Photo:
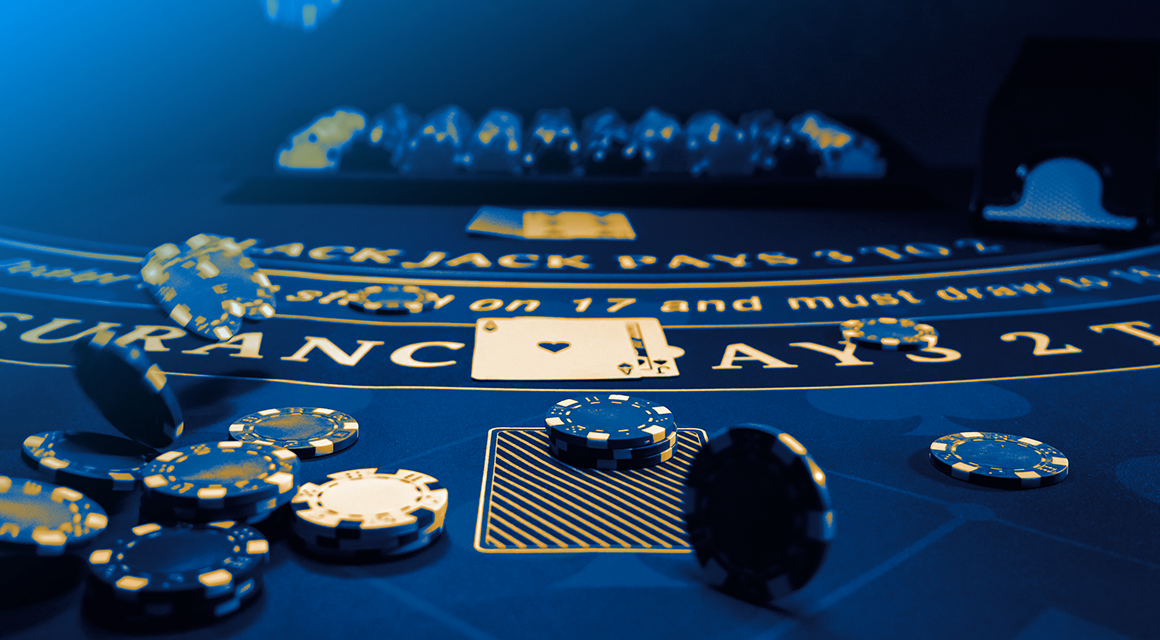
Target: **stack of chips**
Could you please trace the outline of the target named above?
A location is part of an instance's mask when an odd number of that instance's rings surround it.
[[[304,483],[291,503],[295,511],[291,529],[305,551],[317,555],[346,560],[374,560],[404,555],[428,546],[442,533],[448,501],[448,491],[432,476],[403,469],[383,472],[371,468],[346,471],[329,475],[331,480],[320,485]]]
[[[648,468],[668,461],[674,454],[678,430],[667,407],[645,400],[617,394],[562,400],[546,412],[545,422],[548,432],[550,453],[558,460],[572,466],[605,470],[624,470]]]
[[[229,615],[255,596],[262,587],[262,574],[268,562],[269,543],[256,529],[233,522],[215,522],[207,525],[179,524],[171,527],[149,522],[133,528],[111,544],[90,552],[88,561],[91,577],[85,595],[87,611],[95,617],[126,626],[146,625],[152,630],[158,627],[205,623]]]
[[[200,523],[234,520],[252,524],[264,520],[279,507],[289,502],[297,489],[300,461],[295,453],[282,447],[256,442],[225,441],[214,443],[205,443],[172,450],[160,455],[143,470],[142,514],[148,519]]]

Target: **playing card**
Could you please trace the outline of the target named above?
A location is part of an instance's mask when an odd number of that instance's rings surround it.
[[[478,380],[551,380],[630,379],[641,377],[637,372],[638,354],[624,321],[617,319],[574,319],[531,317],[513,318],[484,318],[477,320],[471,377]]]

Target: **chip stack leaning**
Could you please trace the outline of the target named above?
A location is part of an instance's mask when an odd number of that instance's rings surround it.
[[[546,412],[545,423],[548,432],[550,452],[554,458],[571,466],[604,470],[628,470],[649,468],[666,462],[673,456],[676,446],[677,428],[670,411],[665,407],[646,400],[618,394],[584,396],[578,399],[566,399],[555,404]]]
[[[252,524],[264,520],[279,507],[289,502],[297,489],[300,461],[294,453],[284,448],[268,444],[232,441],[205,443],[168,451],[160,455],[143,470],[142,513],[149,519],[200,523],[224,520],[236,520]]]
[[[291,503],[295,513],[291,528],[304,550],[315,555],[344,560],[376,560],[404,555],[429,546],[442,533],[448,504],[448,492],[435,478],[420,472],[402,469],[381,472],[374,468],[345,471],[328,475],[330,480],[319,485],[308,483],[302,485]]]

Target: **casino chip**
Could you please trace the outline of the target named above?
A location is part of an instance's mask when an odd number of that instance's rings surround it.
[[[361,290],[349,301],[349,305],[361,310],[372,313],[384,314],[421,313],[437,296],[419,287],[412,285],[399,286],[391,285],[383,287],[375,285]]]
[[[66,485],[82,491],[89,490],[126,492],[135,489],[139,484],[141,468],[158,454],[153,449],[132,440],[104,434],[75,431],[51,431],[28,436],[23,443],[23,453],[27,461],[58,484]]]
[[[545,421],[550,438],[558,442],[594,449],[621,449],[641,447],[659,443],[671,437],[677,430],[670,411],[665,407],[645,400],[617,394],[562,400],[546,411]]]
[[[1059,483],[1068,476],[1069,461],[1059,450],[1031,438],[988,432],[965,432],[943,436],[930,445],[930,459],[934,467],[955,478],[974,484],[1013,489],[1042,487]]]
[[[67,550],[87,544],[102,532],[109,525],[106,513],[99,505],[80,492],[70,488],[27,479],[0,476],[0,552],[29,553],[44,556],[62,555]]]
[[[912,320],[887,317],[848,320],[841,323],[843,337],[861,346],[877,349],[904,351],[913,351],[936,346],[938,338],[938,332],[930,325],[916,323]]]
[[[802,588],[819,569],[836,531],[825,476],[801,444],[788,434],[767,425],[741,424],[716,433],[696,455],[686,479],[683,509],[685,527],[698,561],[705,569],[709,582],[726,592],[748,601],[767,602]]]
[[[221,521],[203,525],[180,524],[170,527],[154,523],[138,525],[108,546],[91,552],[88,557],[91,578],[85,596],[86,614],[121,625],[149,625],[150,630],[169,625],[189,626],[204,623],[233,613],[257,594],[262,584],[262,575],[268,562],[269,543],[256,529],[230,521]]]
[[[141,348],[117,346],[111,333],[100,333],[89,342],[77,341],[72,350],[75,364],[74,373],[86,395],[93,401],[107,420],[117,429],[134,440],[158,449],[168,447],[181,435],[184,427],[181,410],[173,393],[168,387],[165,373],[147,357]]]
[[[572,454],[582,457],[613,460],[644,458],[658,455],[674,448],[677,441],[677,434],[675,431],[672,436],[658,443],[629,449],[593,449],[579,445],[570,445],[565,441],[549,438],[550,449],[566,454]]]
[[[550,444],[550,451],[553,457],[560,461],[575,467],[582,467],[603,470],[631,470],[642,469],[658,465],[668,461],[673,456],[675,449],[672,445],[660,453],[652,456],[614,459],[590,456],[562,450],[554,444]]]
[[[207,511],[253,505],[273,498],[278,505],[287,502],[295,494],[300,463],[298,458],[292,451],[273,445],[247,442],[226,441],[214,443],[205,443],[168,451],[160,455],[142,471],[144,490],[143,501],[154,507],[197,509]]]
[[[399,543],[400,536],[416,532],[431,534],[442,529],[448,502],[448,491],[433,477],[419,472],[402,469],[391,472],[380,472],[373,468],[344,471],[328,475],[331,480],[320,485],[308,483],[302,485],[291,503],[296,512],[292,529],[302,539],[309,543],[316,537],[380,540],[387,544]]]
[[[229,340],[239,331],[242,318],[260,319],[272,317],[275,313],[276,293],[277,289],[244,252],[254,241],[237,242],[232,239],[206,234],[199,234],[187,239],[184,250],[171,243],[162,245],[147,253],[141,276],[152,295],[178,325],[187,328],[204,337],[214,340]]]
[[[348,448],[358,440],[359,423],[350,415],[329,409],[310,407],[294,407],[292,408],[270,409],[247,415],[229,426],[230,437],[239,441],[269,444],[289,449],[301,457],[314,457],[328,455]]]

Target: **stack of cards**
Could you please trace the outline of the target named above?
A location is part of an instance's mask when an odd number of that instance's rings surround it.
[[[667,462],[675,451],[677,429],[671,413],[666,407],[646,400],[619,394],[585,396],[561,401],[551,407],[545,415],[545,424],[548,432],[550,453],[558,460],[572,466],[605,470],[643,469]]]
[[[659,320],[655,318],[613,318],[573,319],[539,317],[483,318],[477,320],[471,378],[478,380],[558,380],[635,379],[655,377],[673,377],[679,375],[675,359],[685,354],[683,350],[668,344]]]

